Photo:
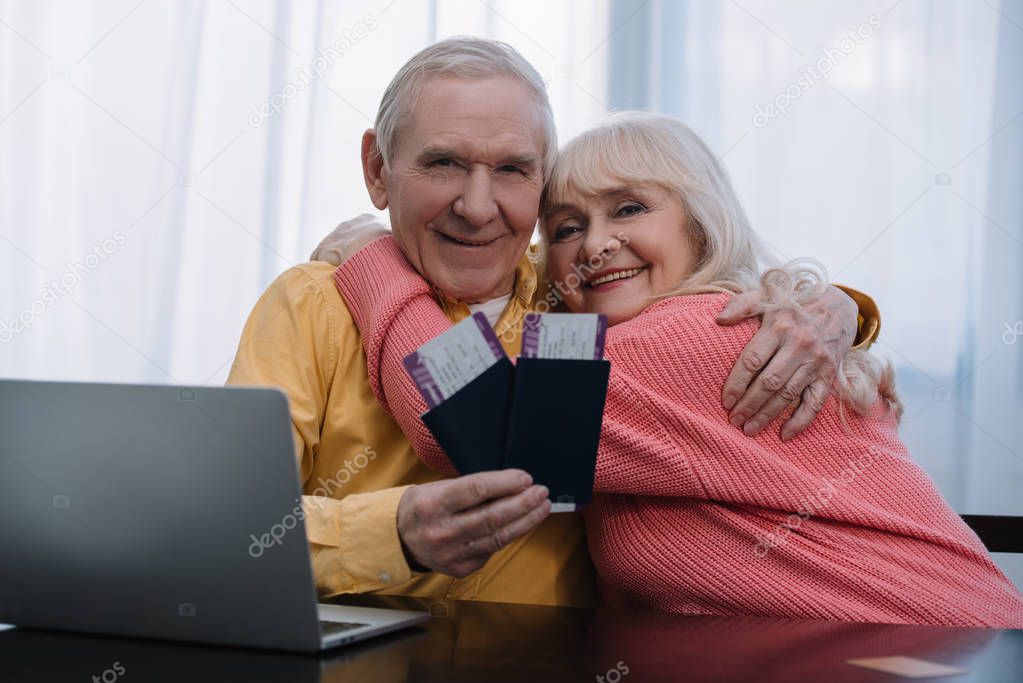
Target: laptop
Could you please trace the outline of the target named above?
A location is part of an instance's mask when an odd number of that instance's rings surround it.
[[[193,387],[0,380],[0,622],[19,626],[307,652],[343,645],[427,621],[429,613],[318,604],[300,503],[301,489],[286,395],[275,389],[228,387]]]

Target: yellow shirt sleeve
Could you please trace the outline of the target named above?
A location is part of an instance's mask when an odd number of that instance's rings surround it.
[[[329,595],[341,593],[363,593],[403,583],[412,578],[412,573],[405,559],[397,531],[396,518],[398,503],[408,485],[359,494],[351,494],[340,500],[322,496],[303,496],[302,503],[305,514],[308,539],[310,543],[313,571],[320,592]]]
[[[318,276],[317,269],[305,264],[288,269],[263,293],[247,320],[227,384],[278,387],[288,395],[296,456],[303,485],[309,480],[318,450],[328,396],[338,360],[340,298],[323,288],[333,282]],[[407,487],[394,487],[366,493],[352,494],[338,500],[324,496],[303,496],[303,507],[316,584],[322,592],[365,592],[403,583],[412,577],[397,534],[396,513],[398,502]]]
[[[852,288],[842,285],[834,284],[856,302],[858,309],[858,333],[853,345],[852,350],[867,350],[879,337],[881,320],[879,309],[875,301],[868,295]]]

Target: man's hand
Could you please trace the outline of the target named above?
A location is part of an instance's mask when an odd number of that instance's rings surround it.
[[[329,234],[323,239],[310,256],[310,261],[325,261],[338,266],[365,246],[383,236],[390,234],[390,230],[374,216],[367,214],[361,214],[355,218],[341,223]]]
[[[851,348],[857,329],[857,307],[851,298],[831,285],[820,297],[798,309],[787,308],[764,313],[762,327],[744,349],[725,383],[722,398],[725,409],[730,411],[730,422],[750,436],[757,434],[791,404],[798,401],[800,406],[782,426],[781,439],[788,440],[798,435],[812,422],[826,401],[839,364]],[[760,289],[735,296],[717,318],[718,324],[731,325],[756,314],[763,293]]]
[[[534,528],[550,513],[547,487],[533,485],[531,476],[522,470],[510,469],[469,475],[410,487],[400,499],[397,511],[398,533],[411,560],[431,570],[462,578],[481,568],[491,555]]]

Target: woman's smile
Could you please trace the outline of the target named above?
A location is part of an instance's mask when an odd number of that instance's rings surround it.
[[[646,270],[647,266],[627,269],[612,269],[601,271],[595,274],[586,282],[585,286],[590,289],[599,292],[607,291],[635,277]]]

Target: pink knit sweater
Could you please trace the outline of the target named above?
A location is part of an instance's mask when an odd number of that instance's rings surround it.
[[[898,438],[896,421],[878,405],[868,417],[847,410],[844,421],[832,396],[812,425],[799,437],[782,443],[775,428],[751,438],[730,425],[718,398],[730,368],[759,325],[753,321],[727,328],[713,322],[729,296],[713,294],[670,298],[652,305],[637,317],[608,329],[606,355],[612,366],[596,469],[594,503],[585,510],[589,548],[601,579],[603,599],[610,604],[642,604],[673,612],[757,615],[876,622],[1023,628],[1023,597],[993,563],[978,538],[949,507]],[[374,393],[405,431],[419,457],[436,469],[455,471],[419,417],[427,407],[401,365],[401,358],[452,325],[434,300],[431,289],[409,265],[391,237],[367,246],[338,269],[334,278],[361,331]]]

